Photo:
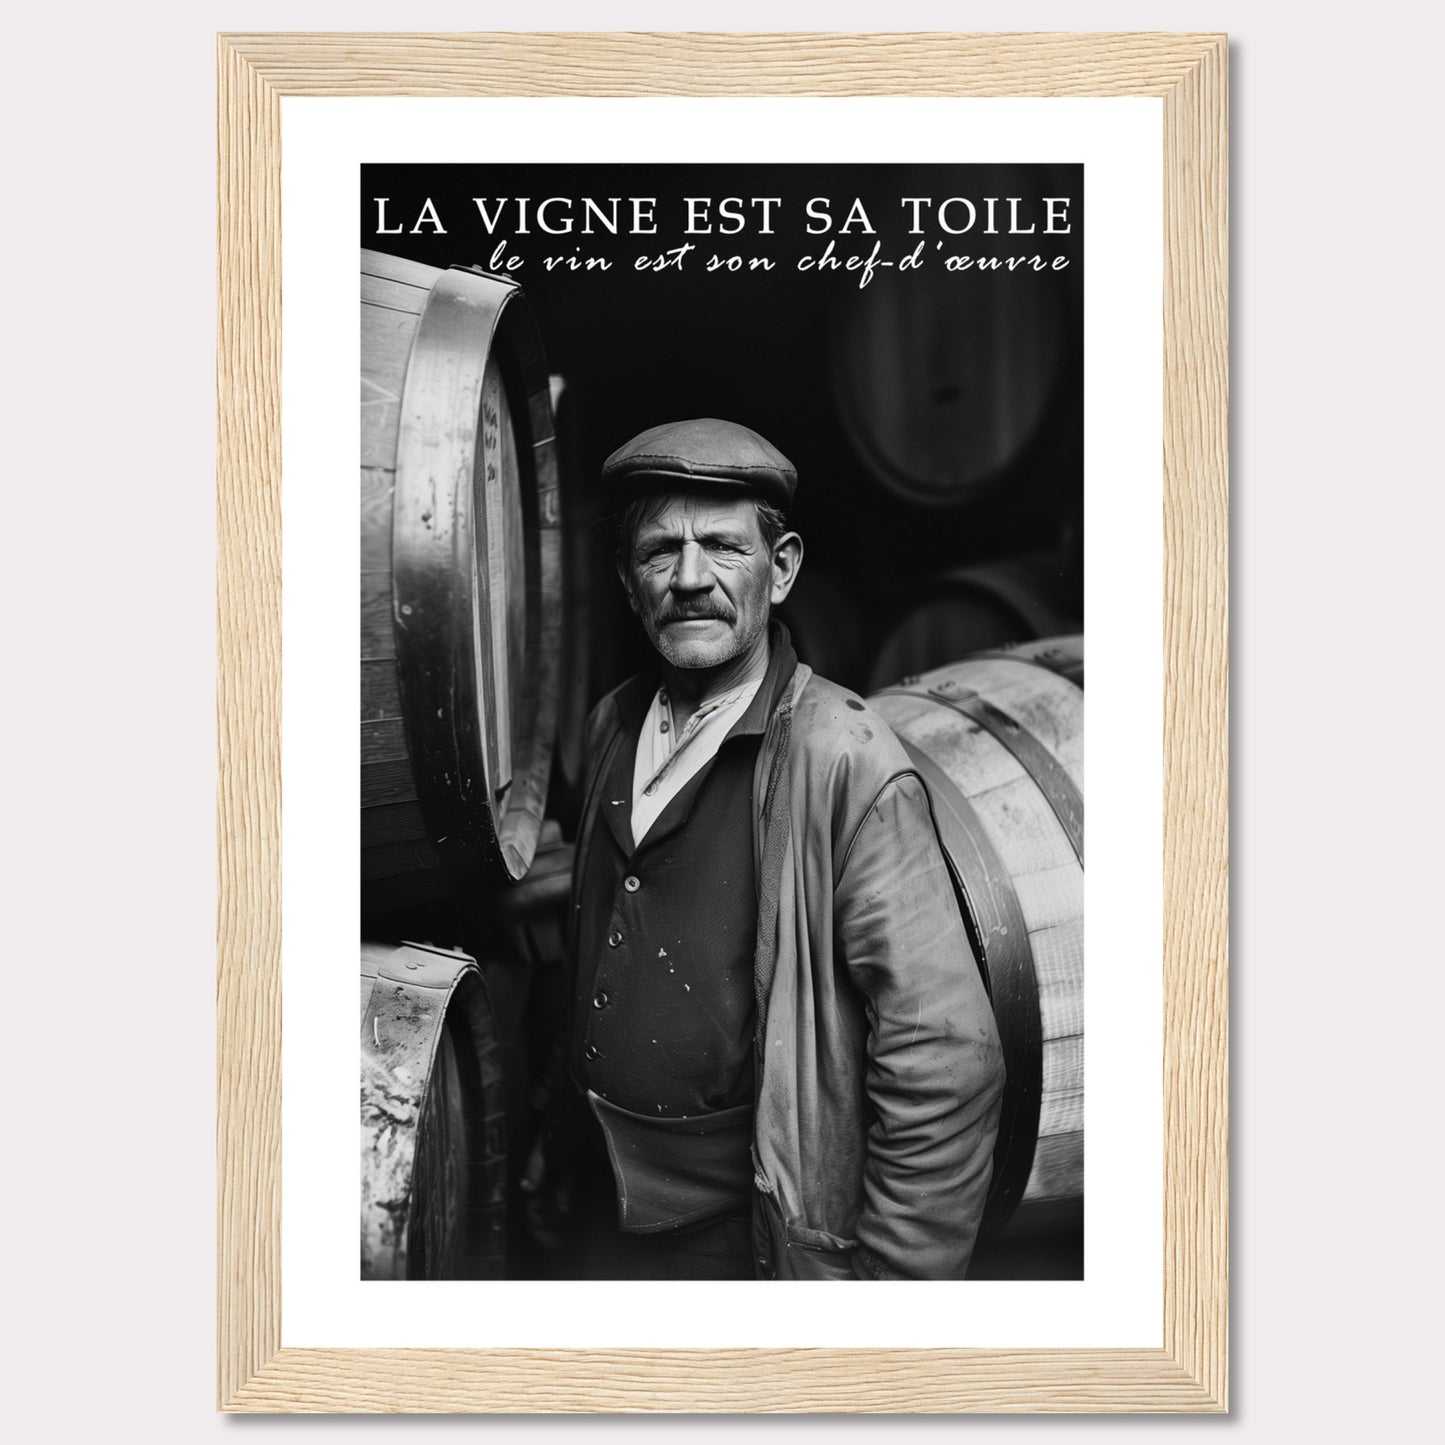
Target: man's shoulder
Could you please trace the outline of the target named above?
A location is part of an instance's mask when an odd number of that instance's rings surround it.
[[[792,729],[794,744],[802,758],[815,767],[829,764],[830,760],[847,759],[850,771],[876,774],[879,786],[890,777],[913,767],[899,739],[882,717],[857,693],[816,674],[809,675],[794,702]]]

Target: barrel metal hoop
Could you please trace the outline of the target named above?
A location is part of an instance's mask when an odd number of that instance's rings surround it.
[[[924,693],[901,689],[886,689],[874,696],[899,695],[931,701],[954,710],[987,732],[1018,761],[1035,782],[1057,818],[1081,866],[1084,861],[1084,810],[1082,794],[1060,761],[1016,720],[979,694],[949,679]]]
[[[502,1076],[485,982],[475,960],[462,952],[406,943],[380,959],[363,957],[363,978],[371,971],[375,980],[361,1024],[361,1122],[363,1167],[361,1197],[361,1275],[364,1280],[412,1277],[418,1242],[412,1238],[417,1150],[427,1127],[428,1098],[439,1049],[451,1015],[473,1048],[476,1082],[486,1111],[472,1126],[478,1131],[469,1175],[465,1180],[468,1237],[452,1265],[457,1278],[500,1277],[505,1226],[505,1122],[500,1110]]]
[[[470,956],[455,951],[438,949],[425,945],[405,942],[376,968],[376,977],[410,988],[453,990],[467,969],[477,967]]]
[[[468,634],[467,619],[489,615],[488,576],[470,562],[473,539],[455,524],[464,513],[455,499],[460,488],[471,485],[473,455],[479,445],[478,420],[486,363],[508,289],[448,270],[433,285],[418,324],[406,370],[398,430],[393,535],[393,596],[398,681],[419,794],[432,838],[450,839],[478,852],[496,850],[495,823],[489,804],[487,741],[480,723],[486,698],[495,694],[488,661],[456,643]]]
[[[555,446],[545,358],[535,324],[516,283],[459,267],[440,273],[418,321],[403,384],[396,454],[392,581],[398,686],[419,799],[434,844],[499,858],[513,880],[526,874],[543,818],[560,672],[560,538],[557,527]],[[491,648],[473,646],[473,634],[502,602],[491,597],[493,580],[474,558],[480,519],[461,524],[469,509],[456,503],[459,490],[473,485],[482,450],[480,411],[488,359],[499,344],[515,361],[524,395],[511,397],[520,460],[531,477],[522,502],[536,510],[534,539],[528,547],[525,586],[537,602],[526,640],[530,662],[519,682],[535,713],[535,733],[512,759],[512,777],[503,777],[495,732],[483,720],[504,694]]]
[[[1023,1197],[1032,1170],[1040,1117],[1043,1075],[1042,1017],[1026,922],[1008,870],[994,848],[976,811],[938,764],[901,734],[899,740],[929,792],[935,821],[950,870],[959,891],[994,1010],[1004,1057],[1007,1080],[994,1156],[994,1173],[983,1227],[994,1229],[1008,1219]]]

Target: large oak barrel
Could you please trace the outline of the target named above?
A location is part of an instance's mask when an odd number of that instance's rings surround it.
[[[990,990],[1008,1071],[986,1228],[1078,1225],[1083,1207],[1083,690],[1067,673],[1076,657],[1082,673],[1082,639],[1064,637],[1037,648],[1038,657],[1020,653],[971,658],[875,694],[869,701],[899,736],[929,790],[939,831],[964,903],[965,921]]]
[[[1025,660],[1053,671],[1075,683],[1082,690],[1084,686],[1084,652],[1082,635],[1047,637],[1009,644],[975,655],[979,657],[998,656]]]
[[[951,569],[928,580],[915,596],[914,604],[887,633],[875,652],[868,674],[868,687],[876,689],[986,650],[1063,632],[1077,626],[1079,618],[1069,616],[1057,600],[1064,591],[1060,560],[1049,554],[1035,554]]]
[[[492,859],[513,880],[526,874],[543,817],[557,718],[561,638],[561,566],[553,421],[545,358],[534,318],[516,284],[463,268],[442,270],[363,250],[361,284],[361,709],[362,875],[366,903],[384,907],[449,887],[442,868]]]
[[[966,505],[986,497],[1020,460],[1051,414],[1070,342],[1066,273],[1025,271],[963,274],[946,271],[935,254],[919,271],[885,273],[855,293],[840,320],[829,358],[835,407],[852,448],[871,477],[899,499],[926,506]]]
[[[361,1278],[366,1279],[471,1279],[504,1277],[506,1261],[506,1134],[502,1072],[491,1010],[477,965],[467,955],[420,946],[363,943],[361,950]]]

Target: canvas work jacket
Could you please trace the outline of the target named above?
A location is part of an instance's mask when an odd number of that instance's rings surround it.
[[[756,1195],[755,1242],[759,1275],[780,1278],[961,1278],[966,1271],[988,1189],[1003,1081],[1003,1062],[992,1012],[965,929],[924,786],[889,727],[857,697],[798,664],[784,629],[773,623],[769,687],[786,671],[754,768],[752,793],[759,900],[755,960],[757,1093],[753,1134]],[[595,774],[625,737],[613,693],[597,704],[588,727],[589,759]],[[584,805],[577,858],[584,868],[600,802],[593,786]]]

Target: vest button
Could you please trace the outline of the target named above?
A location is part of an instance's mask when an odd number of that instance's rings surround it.
[[[635,893],[640,889],[641,885],[640,881],[635,875],[629,875],[624,879],[623,884],[626,891],[630,893]]]
[[[607,940],[609,947],[616,948],[623,942],[623,934],[619,930],[614,930],[609,935]]]
[[[593,999],[593,1006],[597,1009],[602,1009],[606,1007],[609,1001],[609,996],[605,990],[598,990]]]
[[[599,1052],[595,1045],[588,1043],[584,1049],[584,1055],[589,1060],[595,1060],[598,1056]]]

